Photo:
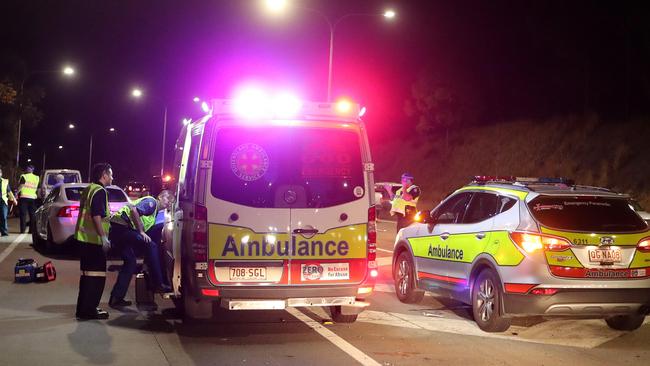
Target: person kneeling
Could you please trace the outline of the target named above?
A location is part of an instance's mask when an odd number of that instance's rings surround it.
[[[161,265],[159,250],[164,222],[164,210],[170,207],[176,197],[168,190],[163,190],[156,199],[150,196],[146,196],[136,200],[131,204],[126,205],[111,217],[111,226],[109,238],[120,254],[124,262],[110,296],[109,306],[114,307],[130,306],[131,302],[124,299],[130,285],[131,278],[135,273],[137,265],[136,260],[136,254],[143,251],[156,292],[171,292],[171,287],[163,275]]]

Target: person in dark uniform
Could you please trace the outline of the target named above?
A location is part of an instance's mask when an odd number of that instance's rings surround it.
[[[110,211],[107,192],[105,187],[113,183],[113,172],[109,163],[98,163],[92,169],[92,182],[84,190],[81,195],[79,213],[74,236],[79,243],[80,266],[81,272],[76,312],[76,316],[78,320],[99,319],[107,319],[110,314],[98,307],[104,289],[106,277],[106,254],[112,245],[108,239]]]
[[[164,222],[164,211],[171,206],[175,199],[172,191],[164,190],[157,197],[145,196],[123,207],[111,217],[110,240],[119,251],[124,262],[112,291],[108,306],[115,308],[130,306],[132,302],[124,299],[129,287],[131,279],[136,270],[136,253],[144,252],[149,271],[156,291],[164,293],[171,292],[171,287],[163,275],[160,260],[160,244]]]
[[[421,192],[419,187],[414,184],[414,178],[412,174],[408,173],[402,173],[401,180],[402,187],[393,194],[390,185],[386,185],[385,187],[391,198],[391,215],[397,216],[397,226],[396,228],[398,232],[402,228],[409,226],[412,222],[417,212],[416,206]]]

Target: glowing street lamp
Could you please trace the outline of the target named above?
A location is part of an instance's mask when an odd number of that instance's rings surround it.
[[[76,127],[73,123],[69,123],[68,128],[70,129],[74,129]]]
[[[62,69],[63,74],[67,76],[73,76],[75,73],[75,69],[72,67],[68,65]]]
[[[194,97],[193,100],[194,103],[197,103],[201,101],[202,100],[198,97]]]
[[[347,18],[363,16],[370,16],[374,17],[378,16],[382,16],[387,19],[391,20],[396,17],[396,13],[394,10],[390,9],[385,10],[384,13],[352,13],[344,15],[332,22],[329,17],[322,12],[318,10],[306,7],[296,6],[297,8],[317,14],[326,22],[329,27],[330,34],[329,47],[328,74],[327,97],[327,102],[331,101],[332,68],[333,68],[334,37],[336,29],[340,22]],[[264,3],[267,10],[271,13],[276,14],[280,14],[285,12],[289,5],[287,0],[265,0]]]
[[[64,146],[60,145],[58,147],[59,150],[63,149],[63,147]]]
[[[139,98],[143,96],[143,94],[142,90],[138,88],[134,88],[133,90],[132,88],[131,95],[135,98]]]
[[[32,145],[31,142],[28,142],[27,145],[29,147],[33,146]]]
[[[109,128],[109,132],[115,132],[115,128],[111,128],[113,127]]]

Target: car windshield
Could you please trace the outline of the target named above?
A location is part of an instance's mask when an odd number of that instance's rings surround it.
[[[118,189],[112,188],[107,188],[108,194],[108,198],[109,202],[127,202],[128,199],[124,192]],[[65,190],[67,199],[70,201],[80,201],[81,195],[86,186],[80,186],[78,187],[67,187]]]
[[[617,232],[633,232],[647,229],[647,224],[639,217],[626,199],[592,196],[570,196],[566,197],[540,195],[527,204],[533,215],[542,225],[555,229],[588,232],[612,233]]]
[[[365,193],[363,171],[358,132],[349,130],[324,128],[296,128],[278,127],[262,128],[228,127],[219,130],[216,138],[211,191],[214,197],[235,203],[253,207],[268,208],[277,207],[310,208],[328,207],[360,199]]]
[[[64,177],[64,183],[80,183],[79,177],[79,173],[71,173],[67,172],[69,173],[48,173],[47,175],[46,182],[47,180],[47,185],[55,185],[57,182],[56,176],[60,174]]]

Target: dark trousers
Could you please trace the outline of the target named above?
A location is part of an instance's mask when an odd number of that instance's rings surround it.
[[[106,274],[106,256],[101,245],[79,242],[80,266],[81,274],[79,286],[79,292],[77,301],[76,316],[82,316],[95,314],[100,301],[105,286]]]
[[[8,233],[8,221],[7,216],[9,208],[7,204],[0,198],[0,234],[4,236],[9,234]]]
[[[25,198],[20,198],[18,203],[20,218],[20,233],[24,233],[27,226],[26,216],[29,216],[30,232],[32,231],[32,228],[35,223],[34,215],[36,208],[36,204],[35,199]]]
[[[160,259],[160,243],[162,232],[163,224],[154,225],[145,233],[152,239],[150,243],[146,243],[138,232],[123,225],[117,224],[111,224],[111,228],[109,238],[113,246],[117,248],[124,262],[121,268],[114,286],[111,293],[111,297],[118,299],[122,299],[126,296],[132,276],[135,274],[137,266],[137,254],[144,253],[145,261],[148,267],[150,276],[153,281],[154,286],[159,287],[167,282],[163,277]]]
[[[404,215],[397,213],[396,212],[397,222],[397,230],[398,232],[401,228],[408,227],[413,221],[414,216],[417,212],[416,208],[412,206],[406,206],[405,211],[406,214]]]

